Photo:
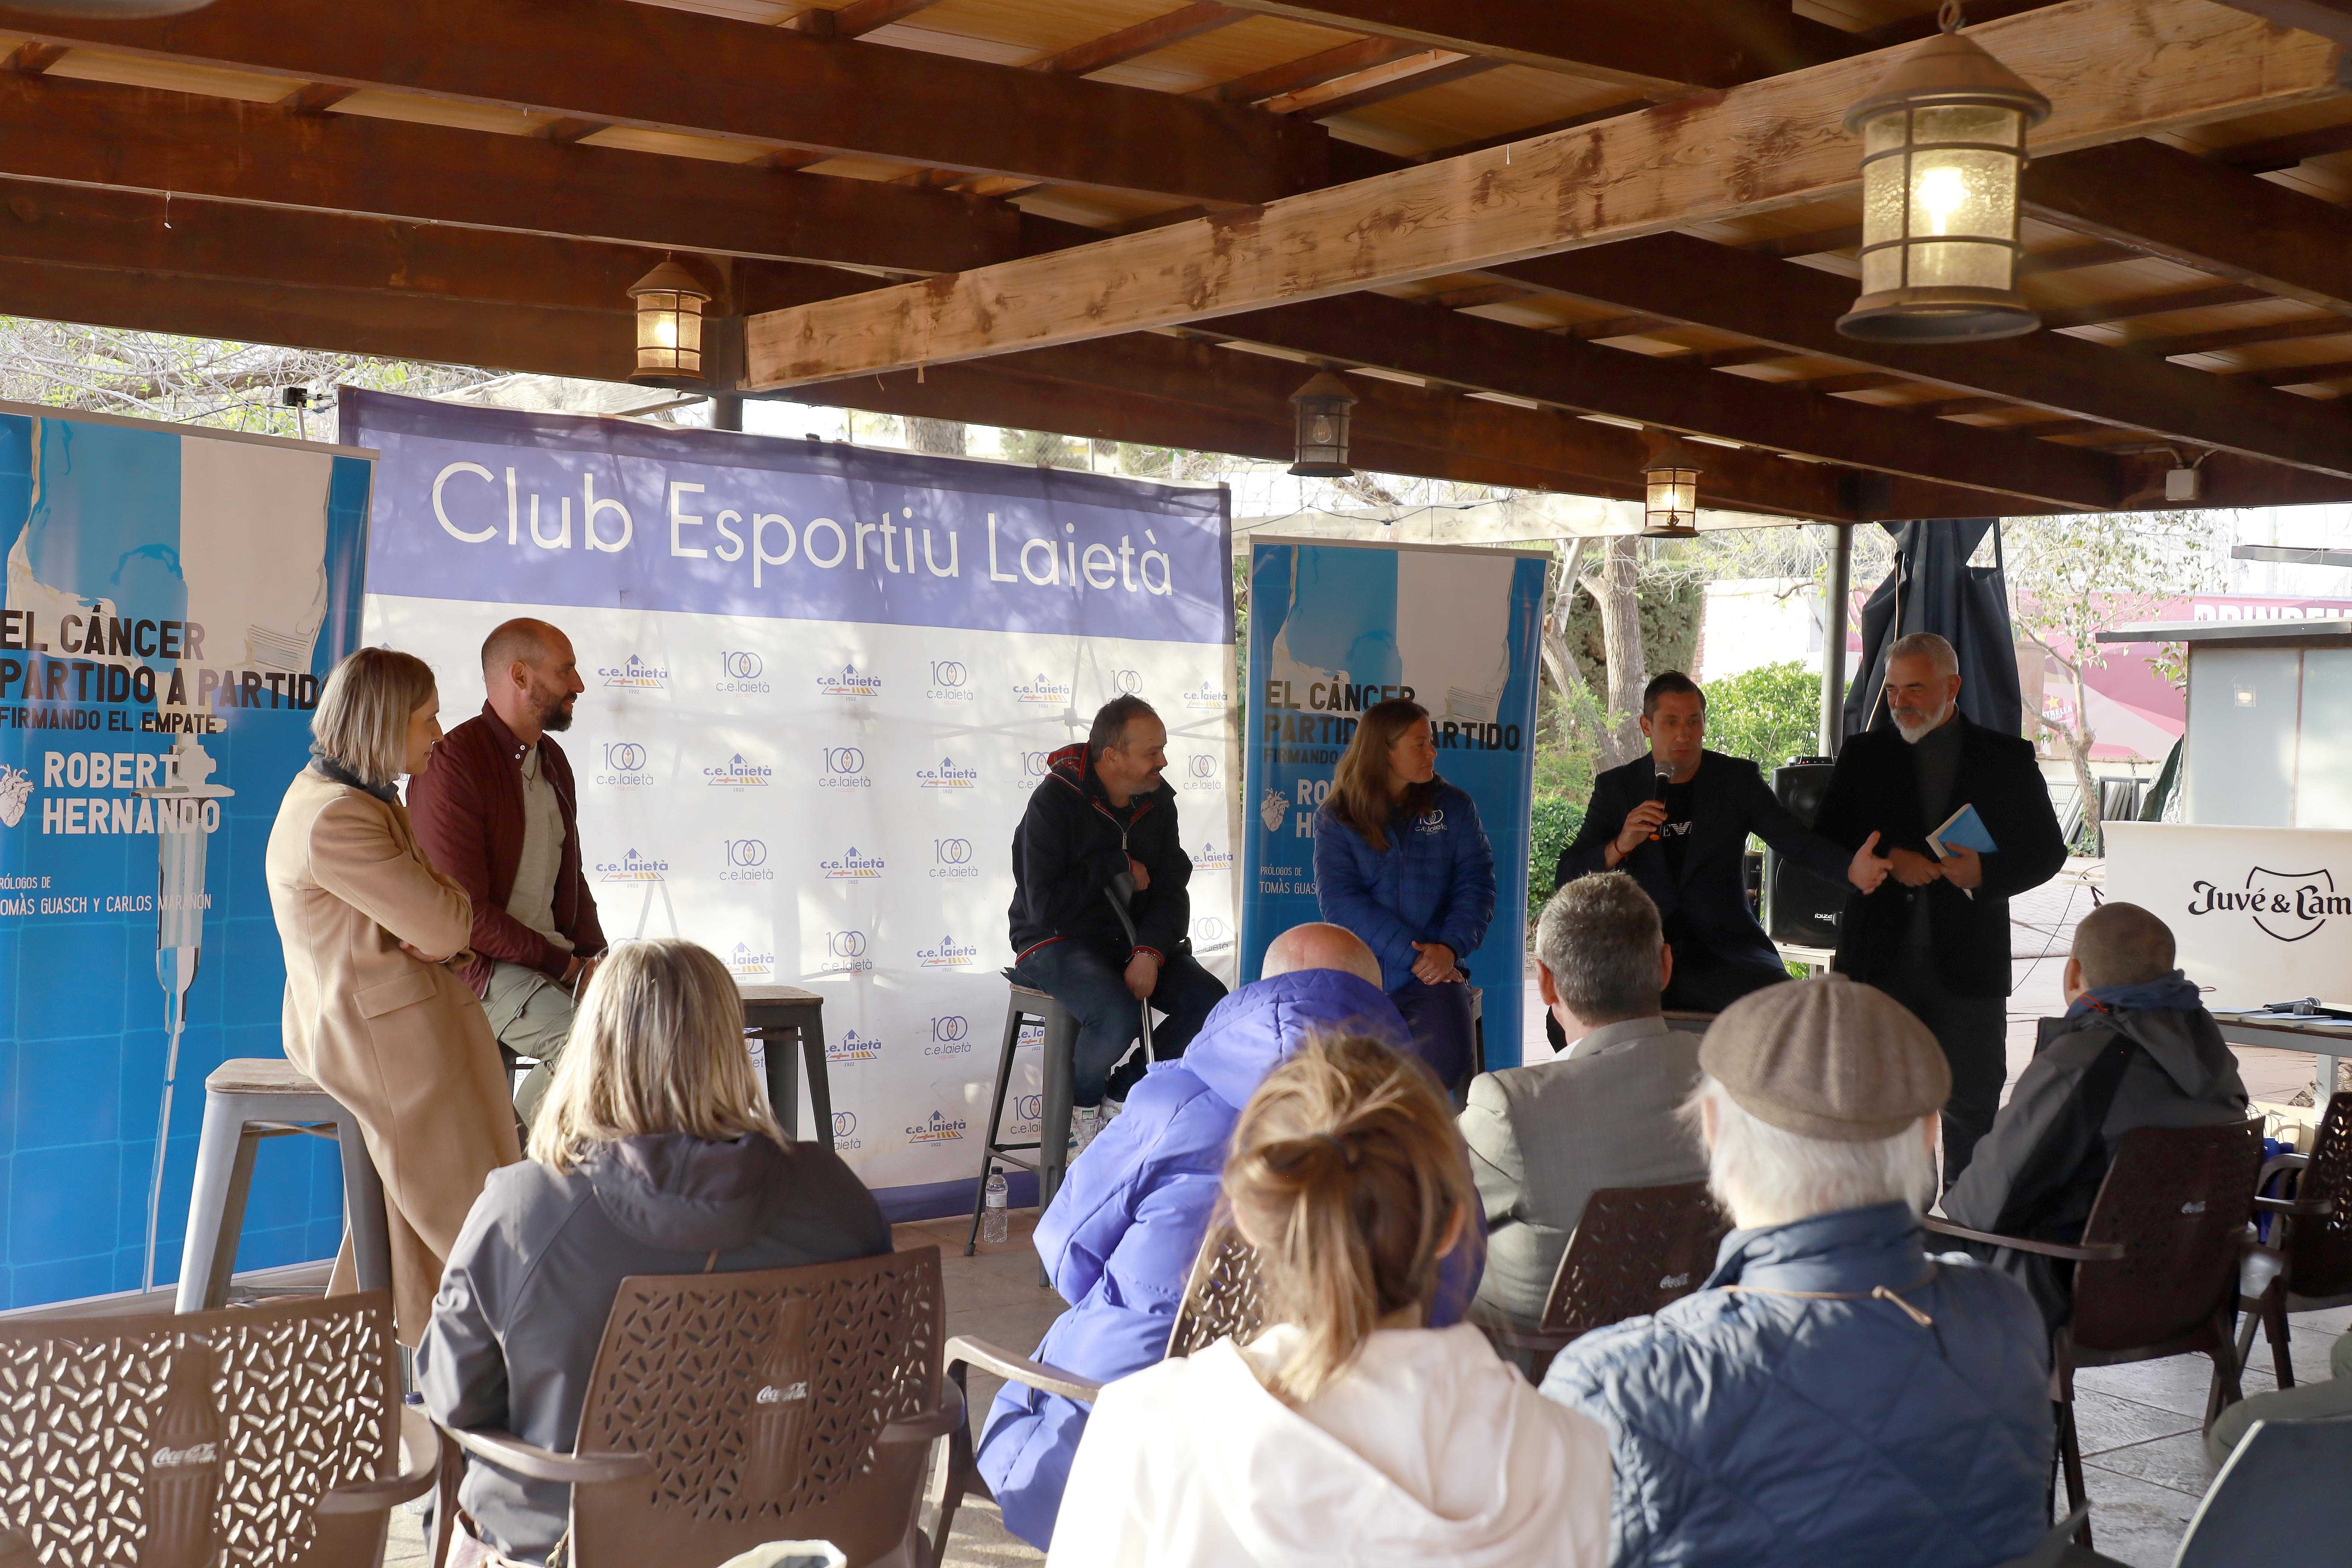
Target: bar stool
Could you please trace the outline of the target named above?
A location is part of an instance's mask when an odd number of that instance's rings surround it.
[[[805,1067],[812,1116],[820,1141],[829,1150],[835,1147],[835,1128],[822,1020],[822,995],[787,985],[738,985],[744,1011],[747,1037],[761,1039],[771,1109],[789,1139],[798,1137],[798,1079],[793,1062],[793,1046],[796,1041]]]
[[[965,1256],[973,1256],[980,1233],[987,1181],[999,1164],[1026,1170],[1039,1176],[1039,1211],[1050,1205],[1066,1169],[1073,1104],[1074,1050],[1077,1026],[1075,1016],[1047,993],[1019,983],[1006,968],[1010,996],[975,1195],[972,1221]],[[1000,1142],[1003,1113],[1023,1026],[1033,1021],[1042,1028],[1044,1089],[1037,1142]],[[1034,1162],[1016,1151],[1037,1151]]]
[[[346,1221],[353,1247],[358,1289],[391,1289],[389,1235],[382,1184],[353,1115],[283,1058],[235,1058],[223,1062],[205,1079],[205,1105],[174,1310],[185,1313],[225,1306],[259,1142],[271,1138],[301,1134],[334,1140],[340,1146]]]

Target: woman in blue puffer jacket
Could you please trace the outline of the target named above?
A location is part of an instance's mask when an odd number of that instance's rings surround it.
[[[1034,1359],[1089,1379],[1108,1382],[1160,1363],[1211,1216],[1231,1135],[1241,1109],[1269,1073],[1312,1036],[1346,1031],[1403,1044],[1403,1023],[1375,983],[1375,959],[1343,931],[1311,924],[1278,936],[1265,956],[1265,976],[1218,1003],[1181,1059],[1156,1063],[1128,1098],[1126,1108],[1081,1155],[1037,1226],[1034,1242],[1055,1288],[1072,1306],[1047,1331]],[[1042,1549],[1047,1546],[1090,1406],[1008,1382],[992,1409],[976,1458],[1010,1531]],[[1458,1322],[1476,1288],[1484,1248],[1474,1244],[1445,1258],[1432,1326]]]
[[[1469,1075],[1474,1023],[1465,960],[1484,942],[1497,898],[1492,850],[1469,795],[1437,776],[1435,745],[1428,711],[1402,698],[1379,703],[1363,713],[1316,820],[1314,864],[1322,918],[1358,934],[1381,960],[1384,988],[1408,1024],[1417,1053],[1450,1089],[1458,1089]],[[1513,954],[1509,980],[1516,984],[1517,956]]]

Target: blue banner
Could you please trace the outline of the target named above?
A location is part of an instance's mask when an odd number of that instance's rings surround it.
[[[228,1057],[281,1057],[282,958],[262,866],[283,786],[307,763],[310,717],[324,674],[356,642],[371,464],[328,447],[98,416],[0,407],[0,555],[6,559],[5,610],[0,610],[0,1067],[10,1092],[0,1102],[0,1304],[16,1307],[141,1289],[176,1280],[207,1072]],[[331,1143],[290,1138],[262,1146],[237,1261],[247,1269],[332,1256],[341,1229],[339,1166]]]
[[[1532,753],[1546,556],[1487,549],[1313,542],[1255,542],[1251,557],[1241,976],[1255,979],[1271,939],[1297,923],[1320,919],[1313,864],[1315,816],[1363,710],[1389,698],[1408,697],[1431,711],[1441,777],[1471,794],[1493,847],[1497,882],[1496,914],[1481,946],[1460,958],[1481,992],[1487,1067],[1517,1066],[1520,1058]]]

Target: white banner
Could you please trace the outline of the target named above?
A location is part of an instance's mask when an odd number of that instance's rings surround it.
[[[2211,989],[2208,1004],[2217,1008],[2241,1008],[2314,995],[2334,1001],[2352,994],[2352,831],[2118,822],[2107,824],[2106,896],[2147,908],[2174,931],[2181,966],[2190,980]]]
[[[491,626],[518,614],[546,618],[572,637],[587,689],[562,743],[577,775],[583,858],[609,939],[680,934],[711,947],[743,983],[798,985],[822,994],[836,1146],[899,1216],[970,1202],[1005,1014],[1012,837],[1050,750],[1082,738],[1097,707],[1123,691],[1143,695],[1166,721],[1183,843],[1194,861],[1192,939],[1202,962],[1230,982],[1234,917],[1231,623],[1226,521],[1221,492],[735,436],[540,417],[526,421],[535,442],[569,441],[568,496],[622,496],[637,558],[603,583],[545,571],[548,547],[504,538],[505,474],[466,496],[499,538],[453,510],[447,530],[429,506],[435,481],[458,461],[503,471],[516,452],[460,447],[481,412],[370,398],[360,426],[383,451],[369,585],[436,589],[368,595],[366,637],[428,658],[440,676],[445,725],[470,717],[482,699],[476,651]],[[880,604],[840,621],[769,613],[750,591],[713,598],[696,580],[666,595],[673,533],[659,509],[685,481],[703,485],[694,512],[787,518],[810,540],[848,522],[873,559],[866,574],[837,573],[845,590],[887,576],[873,528],[849,520],[896,512],[908,549],[927,525],[939,560],[961,563],[924,598]],[[799,608],[848,598],[803,560],[763,571],[761,591],[799,594]],[[1040,1081],[1033,1052],[1017,1069],[1006,1114],[1007,1136],[1034,1135]],[[1121,544],[1152,550],[1153,563],[1118,587]],[[453,561],[468,574],[456,584],[436,578],[404,550]],[[517,589],[551,584],[568,590],[533,602]],[[1031,543],[1028,577],[1013,565]]]

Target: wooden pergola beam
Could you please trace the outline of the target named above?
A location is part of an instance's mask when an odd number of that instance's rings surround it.
[[[2285,27],[2297,28],[2333,39],[2341,44],[2352,44],[2352,0],[2221,0],[2221,3]]]
[[[380,290],[289,287],[279,283],[164,277],[128,270],[52,266],[0,258],[0,312],[116,328],[608,381],[625,381],[634,366],[634,316],[625,310],[604,311],[439,298]]]
[[[753,384],[767,387],[937,363],[1189,321],[1473,268],[1820,200],[1857,185],[1857,149],[1839,122],[1845,108],[1875,85],[1887,62],[1874,57],[1841,61],[1491,150],[1286,198],[1254,211],[1210,216],[1040,258],[759,318],[749,323],[748,363]],[[2202,0],[2074,0],[1977,29],[2010,67],[2046,89],[2057,106],[2036,147],[2053,153],[2342,94],[2343,48],[2307,34],[2281,31]]]
[[[925,52],[856,44],[632,0],[404,0],[403,4],[323,5],[317,0],[223,0],[171,18],[121,23],[0,9],[0,36],[374,89],[634,128],[730,138],[775,147],[899,160],[929,167],[1234,204],[1258,203],[1323,183],[1325,134],[1319,128],[1208,100]]]
[[[2109,458],[2042,441],[1915,417],[1901,412],[1573,340],[1369,293],[1219,319],[1215,332],[1329,361],[1401,371],[1463,389],[1498,393],[1581,412],[1636,419],[1647,426],[1736,441],[1823,461],[2010,494],[2047,509],[2096,510],[2115,507],[2124,492],[2123,477]]]
[[[1620,84],[1655,95],[1725,87],[1842,58],[1864,47],[1850,35],[1793,15],[1785,0],[1580,0],[1571,6],[1554,0],[1230,0],[1242,9]]]
[[[578,146],[344,114],[314,114],[269,106],[47,77],[0,76],[0,174],[46,181],[778,259],[850,264],[925,273],[952,271],[1024,253],[1024,220],[1013,209],[963,195],[595,146]]]
[[[2159,142],[2142,138],[2032,162],[2024,173],[2023,202],[2032,215],[2095,237],[2123,243],[2265,294],[2297,300],[2324,310],[2352,315],[2352,213],[2327,202]]]
[[[1778,345],[1791,353],[1828,356],[1895,372],[1927,383],[2149,432],[2168,440],[2352,477],[2352,416],[2325,404],[2052,332],[1977,344],[1895,345],[1846,338],[1835,331],[1835,320],[1852,306],[1857,285],[1833,275],[1675,233],[1518,262],[1497,270],[1499,276],[1585,301],[1646,311]]]
[[[862,379],[774,395],[793,400],[902,412],[1288,460],[1296,420],[1287,399],[1308,371],[1297,364],[1193,339],[1150,334],[1055,348],[926,372]],[[1352,457],[1360,468],[1635,500],[1641,498],[1647,446],[1641,433],[1559,413],[1511,406],[1453,392],[1352,375],[1348,384],[1360,400],[1354,411]],[[1995,493],[1792,461],[1766,452],[1710,448],[1700,489],[1707,507],[1798,519],[2015,514],[2028,508]],[[1140,400],[1157,410],[1210,410],[1222,421],[1244,420],[1253,436],[1242,446],[1232,434],[1209,440],[1181,413],[1112,428],[1098,421],[1113,405]],[[1058,417],[1016,403],[992,401],[1000,390],[1030,378],[1069,389],[1075,406]],[[968,397],[945,395],[958,387],[974,389]]]

